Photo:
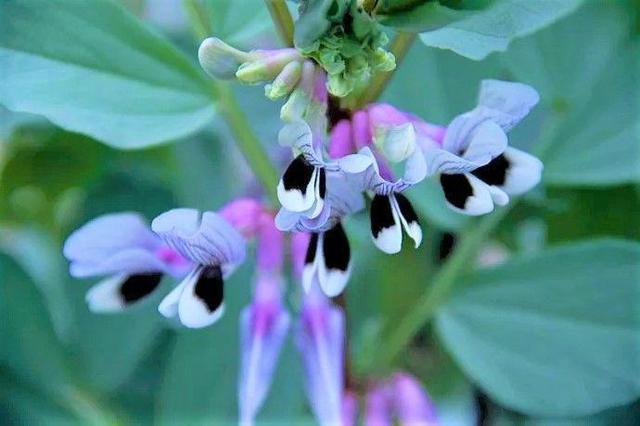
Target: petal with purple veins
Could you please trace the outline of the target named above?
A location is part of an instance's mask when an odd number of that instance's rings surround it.
[[[506,133],[525,117],[529,112],[539,101],[539,95],[535,89],[525,84],[520,83],[495,80],[482,80],[479,96],[479,105],[490,109],[495,112],[492,120],[499,124]]]
[[[274,371],[290,324],[289,314],[283,309],[279,302],[261,302],[257,300],[242,311],[240,319],[241,366],[239,377],[238,394],[240,417],[240,424],[251,425],[266,397],[270,388]]]
[[[205,211],[202,215],[198,210],[182,208],[168,211],[155,218],[152,223],[152,228],[168,245],[193,262],[202,265],[221,265],[226,277],[239,264],[244,260],[246,249],[246,242],[240,233],[226,220],[219,214]]]
[[[318,423],[323,426],[332,426],[340,423],[342,412],[342,397],[344,389],[343,364],[344,336],[344,314],[339,308],[332,306],[324,296],[318,295],[316,290],[312,289],[311,293],[306,297],[297,334],[296,343],[302,355],[305,372],[305,387],[308,399]]]

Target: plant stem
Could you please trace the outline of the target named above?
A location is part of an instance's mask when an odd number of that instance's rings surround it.
[[[211,95],[219,113],[223,116],[231,131],[236,143],[253,172],[260,181],[263,187],[273,203],[277,203],[277,199],[275,186],[279,178],[278,173],[270,161],[260,141],[252,131],[248,120],[237,101],[231,89],[227,83],[217,80],[213,80],[212,85]],[[183,0],[183,6],[190,21],[192,30],[199,41],[210,35],[211,31],[205,16],[198,3],[194,0]]]
[[[293,46],[294,42],[293,34],[294,32],[294,25],[292,17],[284,0],[265,0],[265,2],[277,31],[285,44],[288,46]]]
[[[272,164],[260,142],[251,129],[250,124],[235,97],[229,86],[225,82],[214,81],[214,90],[216,97],[216,103],[219,111],[225,119],[234,137],[237,146],[241,151],[253,172],[259,180],[273,203],[277,203],[277,198],[275,190],[279,177],[278,173]]]
[[[382,93],[390,80],[394,73],[395,69],[391,71],[377,73],[372,79],[368,88],[357,100],[355,109],[359,109],[371,102],[376,100]],[[401,63],[416,37],[415,33],[400,32],[394,39],[391,45],[390,50],[396,58],[396,69]]]
[[[211,34],[211,29],[208,21],[205,16],[205,14],[200,5],[194,0],[183,0],[183,8],[190,23],[192,31],[196,37],[198,42],[201,41]]]

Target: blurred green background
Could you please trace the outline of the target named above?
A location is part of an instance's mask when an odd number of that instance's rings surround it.
[[[419,376],[435,399],[443,425],[473,425],[486,416],[486,424],[640,425],[640,383],[640,300],[638,256],[621,260],[628,247],[586,244],[578,253],[544,255],[547,246],[580,242],[602,237],[626,239],[636,252],[640,238],[640,120],[638,112],[639,21],[637,1],[587,1],[573,14],[538,32],[514,41],[507,50],[478,62],[416,42],[382,98],[431,122],[446,124],[454,116],[473,107],[481,78],[520,80],[538,88],[543,101],[511,135],[512,144],[542,155],[546,166],[542,185],[513,207],[479,254],[497,247],[506,257],[528,255],[536,261],[511,265],[511,271],[470,275],[469,284],[517,282],[537,286],[566,286],[565,299],[555,300],[553,291],[538,297],[550,316],[566,314],[563,307],[576,305],[576,314],[605,312],[615,324],[588,347],[580,347],[590,336],[584,328],[542,327],[545,337],[535,333],[537,322],[523,323],[520,317],[469,317],[480,328],[465,330],[483,340],[517,342],[521,350],[543,347],[552,376],[580,383],[606,366],[625,365],[610,373],[619,378],[603,384],[602,394],[618,395],[604,412],[597,401],[582,403],[580,410],[563,407],[564,387],[558,390],[559,409],[514,411],[492,393],[502,384],[476,375],[492,372],[467,360],[485,350],[451,329],[466,324],[455,312],[466,302],[462,296],[437,318],[439,339],[428,325],[402,355],[397,364]],[[60,247],[71,231],[97,215],[117,211],[141,211],[148,219],[177,205],[214,210],[235,196],[258,193],[259,189],[223,121],[216,118],[200,132],[160,146],[134,151],[119,151],[82,135],[58,128],[42,117],[0,109],[0,424],[201,424],[235,424],[239,310],[250,301],[252,265],[245,264],[229,283],[226,316],[214,326],[196,331],[178,328],[161,318],[155,310],[161,295],[120,315],[94,315],[88,312],[83,296],[92,282],[70,279]],[[416,251],[406,248],[400,256],[384,256],[370,244],[366,214],[349,219],[347,229],[355,256],[354,274],[346,291],[354,371],[363,377],[371,372],[371,359],[386,328],[391,330],[428,286],[441,261],[443,245],[477,223],[446,209],[436,183],[427,181],[408,192],[422,219],[426,242]],[[302,371],[290,338],[282,355],[271,392],[258,420],[275,424],[314,423],[302,392]],[[261,1],[226,2],[213,0],[211,19],[216,34],[243,47],[273,45],[277,40]],[[197,48],[179,1],[124,1],[127,8],[168,37],[195,63]],[[265,100],[260,87],[232,86],[254,129],[277,165],[287,161],[276,142],[279,105]],[[623,328],[624,337],[610,343],[626,342],[617,358],[601,344]],[[584,349],[593,355],[583,366],[571,366],[571,356]],[[288,300],[292,311],[297,311],[300,289],[291,281]],[[537,295],[506,292],[505,298],[534,301]],[[575,262],[573,273],[552,275],[564,262]],[[532,389],[546,380],[532,374]],[[487,296],[487,307],[501,298]],[[467,295],[475,304],[484,295]],[[587,293],[587,302],[571,304]]]

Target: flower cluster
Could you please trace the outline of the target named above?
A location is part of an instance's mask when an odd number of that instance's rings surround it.
[[[434,124],[387,104],[370,104],[330,120],[330,93],[343,96],[367,80],[373,71],[391,69],[395,61],[380,47],[387,41],[356,0],[302,1],[302,20],[322,16],[313,32],[299,37],[313,42],[294,48],[240,51],[213,37],[205,40],[198,51],[202,67],[213,77],[265,84],[265,95],[271,99],[286,98],[280,114],[285,123],[279,133],[279,144],[291,148],[292,158],[277,184],[278,210],[256,198],[238,198],[214,213],[185,208],[171,210],[156,217],[149,227],[137,213],[108,214],[93,220],[70,235],[64,248],[73,277],[104,277],[86,293],[90,310],[97,312],[118,312],[158,291],[164,275],[180,280],[158,305],[161,314],[191,328],[208,327],[224,315],[224,283],[245,259],[248,244],[256,241],[255,272],[252,303],[240,313],[241,368],[238,382],[239,412],[242,424],[252,424],[267,395],[278,359],[292,322],[284,297],[286,289],[285,257],[286,233],[291,233],[290,251],[294,278],[304,290],[294,332],[305,370],[306,390],[311,408],[321,425],[354,424],[357,410],[357,398],[344,385],[345,311],[330,300],[344,291],[352,270],[352,254],[344,223],[368,206],[372,243],[387,254],[400,253],[405,233],[417,248],[424,237],[418,215],[404,192],[427,178],[439,179],[448,207],[468,215],[484,215],[535,186],[541,178],[542,163],[536,158],[509,145],[507,133],[539,102],[536,90],[523,84],[493,80],[482,81],[477,107],[456,117],[447,125]],[[402,372],[369,386],[364,411],[367,424],[437,424],[431,401],[416,379]]]
[[[388,42],[388,37],[378,26],[373,18],[365,11],[361,0],[302,0],[299,7],[300,17],[296,26],[295,44],[302,54],[315,60],[328,74],[328,90],[332,95],[343,97],[363,88],[374,73],[382,71],[392,71],[395,67],[395,57],[383,48]]]

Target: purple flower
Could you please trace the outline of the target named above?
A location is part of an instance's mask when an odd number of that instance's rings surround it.
[[[152,229],[173,249],[189,260],[195,265],[185,279],[164,298],[159,307],[159,311],[167,318],[178,316],[182,324],[191,328],[198,328],[207,326],[218,320],[224,313],[223,282],[244,259],[246,248],[245,239],[232,225],[219,214],[211,212],[200,213],[196,210],[183,208],[171,210],[155,218],[152,223]]]
[[[404,373],[397,373],[390,378],[376,385],[369,390],[366,401],[365,424],[369,426],[392,426],[396,420],[398,424],[416,426],[435,426],[439,424],[432,401],[420,383],[411,375]]]
[[[253,424],[253,420],[263,403],[271,386],[272,378],[290,323],[290,317],[282,305],[281,298],[282,279],[280,275],[265,273],[258,276],[253,302],[242,311],[240,318],[241,366],[238,391],[240,418],[240,423],[246,425]]]
[[[272,215],[263,209],[256,222],[255,226],[257,237],[257,279],[252,303],[242,311],[240,319],[241,365],[238,390],[240,423],[244,425],[251,425],[266,397],[272,381],[272,377],[290,324],[290,317],[282,305],[282,291],[284,284],[282,276],[282,268],[284,261],[284,235],[275,228]]]
[[[344,178],[344,174],[361,172],[371,164],[371,159],[364,155],[354,154],[333,160],[325,160],[323,156],[324,137],[318,136],[307,123],[299,120],[286,126],[280,131],[279,138],[281,144],[292,147],[295,151],[300,153],[292,162],[284,173],[278,185],[278,195],[282,208],[276,219],[279,228],[285,230],[316,231],[330,228],[343,216],[361,209],[364,205],[359,190]]]
[[[364,423],[368,426],[392,426],[393,422],[390,399],[391,397],[390,390],[386,384],[377,384],[368,391],[366,398]]]
[[[508,203],[510,195],[519,195],[531,189],[540,181],[543,165],[538,159],[524,152],[508,146],[507,132],[526,116],[539,100],[537,92],[529,86],[519,83],[490,80],[484,80],[481,85],[478,106],[472,110],[458,116],[449,124],[442,140],[424,150],[428,166],[429,174],[440,174],[440,181],[449,207],[457,211],[471,215],[479,215],[491,212],[494,208],[494,204],[503,205]]]
[[[356,426],[357,422],[358,408],[358,402],[357,397],[354,392],[349,391],[344,392],[343,400],[342,421],[342,426]]]
[[[319,424],[330,426],[340,424],[343,413],[342,403],[344,388],[343,364],[344,350],[344,333],[345,321],[343,311],[337,307],[332,306],[329,300],[322,294],[317,286],[313,286],[310,291],[305,297],[297,330],[296,337],[297,346],[302,356],[305,372],[305,390],[313,412]]]
[[[433,403],[419,381],[409,374],[403,373],[397,373],[391,378],[391,383],[393,399],[393,406],[397,419],[400,424],[420,426],[435,426],[439,424],[436,415]]]
[[[413,124],[406,115],[386,104],[374,104],[366,110],[356,112],[352,118],[352,132],[354,143],[359,149],[359,154],[368,158],[370,163],[366,168],[358,170],[343,163],[343,168],[354,170],[347,178],[363,190],[371,190],[374,194],[370,210],[371,234],[375,245],[387,254],[398,253],[401,249],[404,230],[413,241],[416,248],[422,243],[422,232],[417,215],[410,202],[401,192],[424,179],[426,175],[426,163],[418,142],[419,137]],[[388,163],[391,163],[404,163],[404,173],[401,178],[395,179]],[[351,158],[347,158],[342,162],[347,163]]]
[[[70,262],[70,272],[72,276],[80,278],[103,276],[107,276],[88,291],[86,298],[90,309],[95,312],[115,312],[143,299],[157,288],[164,274],[179,277],[184,276],[191,267],[190,263],[176,251],[172,249],[151,231],[141,216],[135,213],[116,213],[101,216],[89,222],[71,234],[66,241],[63,250],[64,255]]]

